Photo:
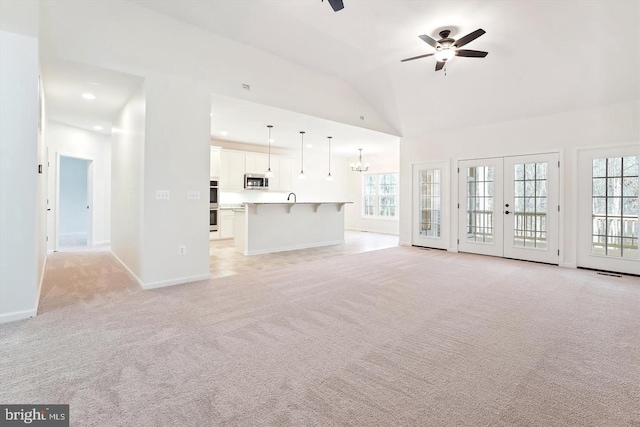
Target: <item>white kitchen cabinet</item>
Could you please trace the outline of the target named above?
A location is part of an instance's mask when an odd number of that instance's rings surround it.
[[[210,147],[210,179],[212,180],[220,178],[220,157],[221,151],[219,147]]]
[[[241,152],[222,150],[220,153],[220,175],[219,186],[222,191],[239,191],[244,189],[245,154]]]
[[[293,162],[292,158],[280,157],[272,157],[271,162],[274,175],[269,182],[269,187],[271,191],[283,191],[281,192],[291,191],[292,188]]]
[[[220,239],[233,238],[234,236],[234,211],[224,209],[219,211],[219,217],[220,219],[219,226]]]
[[[245,153],[245,173],[258,174],[263,174],[267,171],[268,167],[268,159],[267,155],[262,154],[250,153]]]

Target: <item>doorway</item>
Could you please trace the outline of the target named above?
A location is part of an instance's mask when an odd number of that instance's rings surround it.
[[[460,251],[554,264],[559,263],[559,214],[558,191],[559,162],[557,153],[469,160],[459,161],[459,178],[459,240],[458,247]]]
[[[72,248],[85,248],[92,245],[91,190],[91,178],[92,160],[83,158],[65,155],[58,155],[58,168],[57,221],[56,250],[68,250]]]

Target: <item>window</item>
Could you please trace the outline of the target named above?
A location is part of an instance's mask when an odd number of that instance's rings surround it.
[[[593,159],[592,168],[592,219],[593,223],[592,234],[592,254],[614,257],[637,259],[638,255],[638,183],[639,157],[629,157],[603,158]]]
[[[398,173],[394,174],[367,174],[363,175],[363,215],[369,217],[380,217],[393,218],[397,217],[398,203]]]

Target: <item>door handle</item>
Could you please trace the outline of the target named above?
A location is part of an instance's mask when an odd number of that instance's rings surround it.
[[[503,212],[506,214],[509,214],[511,212],[507,210],[508,211]]]

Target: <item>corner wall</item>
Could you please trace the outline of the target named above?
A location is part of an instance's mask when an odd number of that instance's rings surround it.
[[[38,174],[39,154],[44,151],[38,137],[39,98],[38,93],[39,82],[38,73],[38,38],[0,30],[0,323],[35,316],[37,309],[37,293],[46,255],[41,214],[44,209],[41,196],[44,191],[44,174]]]
[[[139,281],[142,273],[141,261],[143,222],[143,187],[145,136],[145,108],[144,89],[142,84],[139,89],[134,93],[123,107],[114,122],[112,130],[111,158],[111,251]]]
[[[142,231],[141,278],[143,288],[154,288],[210,278],[209,263],[209,210],[210,110],[211,94],[205,84],[191,79],[165,75],[156,75],[145,78],[145,97],[146,101],[143,186],[142,200],[144,204]],[[156,200],[156,190],[170,190],[170,200]],[[187,191],[200,191],[200,200],[187,200]],[[179,255],[178,246],[186,246],[186,254]]]

